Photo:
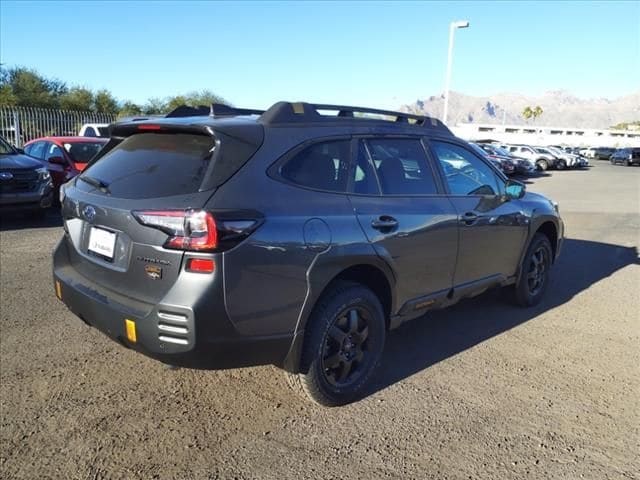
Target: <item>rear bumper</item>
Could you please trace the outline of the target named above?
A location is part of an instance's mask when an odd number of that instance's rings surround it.
[[[122,345],[167,364],[189,368],[210,369],[232,368],[268,364],[282,365],[292,341],[292,335],[262,336],[258,337],[241,335],[235,330],[226,313],[221,281],[213,281],[210,287],[199,292],[197,300],[185,293],[184,304],[176,303],[170,292],[166,297],[156,304],[144,303],[105,289],[79,274],[72,266],[69,257],[67,241],[63,238],[56,247],[53,256],[53,270],[54,288],[62,301],[70,310],[87,324],[97,329]],[[126,320],[134,321],[136,336],[135,342],[127,335]],[[180,290],[180,277],[173,289]]]

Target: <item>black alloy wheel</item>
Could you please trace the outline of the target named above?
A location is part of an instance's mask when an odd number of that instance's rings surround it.
[[[339,280],[324,293],[317,303],[306,325],[299,372],[287,374],[290,386],[299,393],[303,394],[318,404],[325,406],[334,406],[343,405],[356,399],[361,394],[376,368],[383,351],[386,332],[385,315],[380,301],[371,290],[360,284]]]
[[[326,381],[335,386],[346,385],[354,381],[361,372],[361,367],[366,364],[369,353],[368,341],[370,313],[360,306],[346,310],[336,318],[333,324],[328,331],[322,354],[322,365]]]

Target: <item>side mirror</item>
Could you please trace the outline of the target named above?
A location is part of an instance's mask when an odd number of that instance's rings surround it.
[[[526,190],[525,185],[517,181],[511,179],[506,181],[505,188],[506,196],[511,199],[519,199],[523,197]]]
[[[68,164],[67,163],[63,157],[57,156],[53,156],[48,159],[49,162],[55,164],[66,166]]]

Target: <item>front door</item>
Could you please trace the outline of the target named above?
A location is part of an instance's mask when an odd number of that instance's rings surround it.
[[[452,142],[431,140],[429,144],[433,153],[438,160],[450,193],[450,199],[457,212],[460,238],[458,259],[454,279],[454,286],[490,283],[516,275],[521,254],[527,237],[529,218],[521,208],[518,200],[509,200],[504,194],[504,181],[487,163],[469,149]]]

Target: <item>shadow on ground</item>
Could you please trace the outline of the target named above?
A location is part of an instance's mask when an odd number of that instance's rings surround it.
[[[62,227],[62,220],[59,209],[53,207],[42,212],[32,213],[23,213],[19,212],[3,213],[0,214],[0,231],[4,231],[39,228]]]
[[[383,389],[456,354],[528,321],[533,320],[542,313],[570,301],[574,296],[626,266],[639,263],[637,248],[573,239],[566,239],[562,248],[562,254],[551,272],[551,280],[543,301],[537,307],[523,308],[510,304],[501,291],[495,290],[447,309],[433,312],[410,322],[389,333],[380,368],[367,395]]]

